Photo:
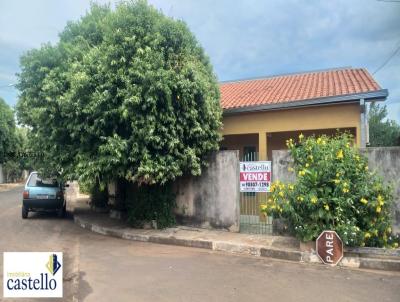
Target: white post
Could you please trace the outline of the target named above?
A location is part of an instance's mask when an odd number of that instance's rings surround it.
[[[369,146],[370,142],[369,124],[369,104],[367,103],[365,103],[365,119],[366,135],[366,146]]]
[[[365,101],[364,99],[360,99],[360,141],[360,147],[365,149],[367,141],[366,126],[366,108]]]
[[[4,177],[2,164],[0,164],[0,184],[3,183],[4,183]]]

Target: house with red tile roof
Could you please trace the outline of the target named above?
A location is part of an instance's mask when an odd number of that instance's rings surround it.
[[[301,133],[308,135],[333,134],[339,131],[348,131],[354,135],[356,144],[361,147],[365,146],[368,142],[368,130],[366,109],[369,102],[384,101],[388,95],[387,89],[382,89],[366,69],[346,67],[331,69],[258,78],[224,82],[220,83],[221,103],[223,110],[223,140],[221,144],[221,149],[234,149],[239,150],[242,157],[252,153],[257,153],[259,160],[271,159],[273,150],[286,149],[286,140],[297,136]]]

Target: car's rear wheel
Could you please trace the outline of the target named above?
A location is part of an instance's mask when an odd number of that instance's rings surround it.
[[[27,208],[24,206],[22,206],[22,218],[25,219],[28,217],[28,212],[29,212]]]
[[[58,217],[63,218],[65,216],[66,210],[66,206],[64,203],[64,206],[60,209],[58,211]]]

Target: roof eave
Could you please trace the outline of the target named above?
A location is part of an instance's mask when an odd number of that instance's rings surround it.
[[[259,105],[242,107],[226,109],[223,110],[223,114],[227,115],[248,112],[254,112],[272,110],[279,110],[299,107],[310,106],[314,106],[330,104],[341,103],[353,102],[362,99],[369,101],[375,100],[376,101],[383,101],[387,98],[388,94],[388,89],[382,89],[374,91],[362,93],[349,94],[336,96],[309,99],[297,101],[293,101],[284,103]]]

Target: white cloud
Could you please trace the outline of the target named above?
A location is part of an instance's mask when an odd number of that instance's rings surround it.
[[[223,80],[343,66],[366,67],[371,73],[392,53],[400,38],[400,4],[370,0],[341,0],[319,1],[288,0],[282,1],[247,0],[201,0],[148,0],[151,4],[163,10],[165,14],[186,21],[210,57],[219,79]],[[0,73],[13,74],[18,71],[18,56],[24,50],[48,41],[55,42],[58,34],[64,27],[67,21],[78,19],[90,6],[89,0],[44,0],[28,1],[15,0],[11,1],[0,1],[0,10],[2,14],[0,22]],[[400,55],[397,55],[387,66],[377,73],[375,77],[381,86],[390,90],[389,101],[400,99]],[[400,114],[393,114],[391,109],[390,114],[400,121]]]

